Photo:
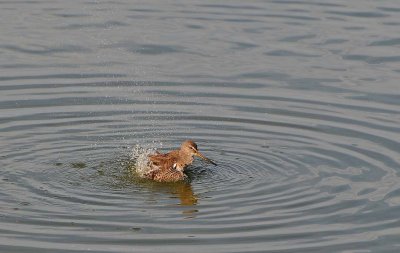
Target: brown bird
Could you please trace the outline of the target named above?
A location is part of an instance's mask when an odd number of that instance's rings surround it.
[[[158,153],[148,156],[149,160],[148,167],[149,165],[149,171],[143,175],[147,178],[160,182],[175,182],[187,179],[187,177],[184,173],[185,168],[193,162],[195,156],[199,157],[208,162],[214,165],[218,165],[209,159],[199,152],[196,143],[190,140],[185,140],[182,144],[179,150],[174,150],[168,153],[164,154]]]

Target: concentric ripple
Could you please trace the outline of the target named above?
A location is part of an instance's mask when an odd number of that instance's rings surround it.
[[[398,9],[395,1],[378,1],[365,5],[363,1],[270,1],[217,4],[213,2],[137,3],[122,1],[90,1],[74,4],[61,1],[47,2],[1,2],[2,40],[0,47],[0,118],[0,252],[11,252],[282,252],[398,252],[400,238],[400,95],[397,88],[400,77],[398,49]],[[178,147],[184,139],[193,139],[198,144],[199,150],[219,165],[215,166],[197,160],[188,169],[189,182],[162,184],[139,178],[132,171],[139,146],[143,150],[156,149],[165,152]]]

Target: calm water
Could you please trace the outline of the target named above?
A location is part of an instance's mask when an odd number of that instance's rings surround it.
[[[399,252],[400,245],[400,3],[396,0],[370,1],[348,0],[192,1],[95,1],[3,0],[0,6],[0,252],[339,252]],[[186,138],[195,139],[203,153],[219,163],[218,168],[198,161],[188,170],[192,182],[179,184],[157,184],[137,179],[128,172],[139,148],[158,148],[165,151],[175,148]]]

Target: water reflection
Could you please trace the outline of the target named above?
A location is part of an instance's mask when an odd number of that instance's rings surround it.
[[[195,214],[199,211],[195,207],[198,203],[198,196],[194,192],[192,187],[190,183],[186,182],[166,183],[152,182],[146,179],[146,182],[139,183],[141,187],[145,188],[152,193],[149,197],[153,201],[157,202],[161,202],[167,198],[170,199],[177,199],[179,202],[171,204],[167,204],[166,206],[171,207],[175,206],[182,214],[185,219],[191,219],[196,217]],[[160,197],[160,194],[167,195],[163,197]],[[177,208],[180,206],[186,208]],[[136,184],[139,182],[137,180]]]
[[[136,163],[131,161],[127,165],[125,172],[122,176],[122,182],[121,187],[132,187],[132,186],[140,188],[140,192],[148,192],[148,200],[151,202],[159,203],[167,199],[174,199],[178,200],[178,202],[170,204],[169,200],[167,206],[195,207],[198,203],[199,197],[196,195],[190,182],[186,181],[177,182],[171,183],[162,183],[138,177],[133,171],[135,171],[132,166]],[[180,209],[185,218],[195,218],[194,214],[198,212],[198,210],[194,208],[184,209],[185,210]]]
[[[198,196],[194,192],[192,187],[190,183],[186,182],[166,183],[158,183],[156,182],[152,184],[151,190],[158,193],[164,193],[169,195],[168,197],[172,199],[178,199],[179,203],[172,205],[176,205],[186,207],[193,207],[189,208],[180,209],[184,218],[188,219],[195,218],[198,211],[195,207],[198,203]]]
[[[162,194],[166,194],[168,199],[178,199],[179,203],[176,205],[183,206],[192,206],[198,204],[198,198],[194,192],[190,183],[186,182],[164,183],[154,182],[147,180],[142,179],[135,182],[135,184],[140,184],[141,188],[145,188],[151,192],[158,194],[156,195]]]
[[[166,192],[170,193],[172,196],[172,198],[178,198],[181,206],[192,206],[197,204],[198,200],[198,198],[193,191],[192,187],[189,183],[185,182],[178,182],[180,183],[175,183],[171,185],[160,185],[160,188],[164,188]]]

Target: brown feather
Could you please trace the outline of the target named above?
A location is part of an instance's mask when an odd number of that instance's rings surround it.
[[[144,175],[145,177],[161,182],[175,182],[183,180],[187,177],[186,176],[183,171],[188,165],[192,164],[194,155],[198,156],[214,164],[213,162],[200,153],[197,149],[197,144],[190,140],[186,140],[188,141],[183,142],[179,150],[174,150],[166,154],[162,154],[158,152],[152,155],[148,155],[149,161],[148,166],[152,169]]]

